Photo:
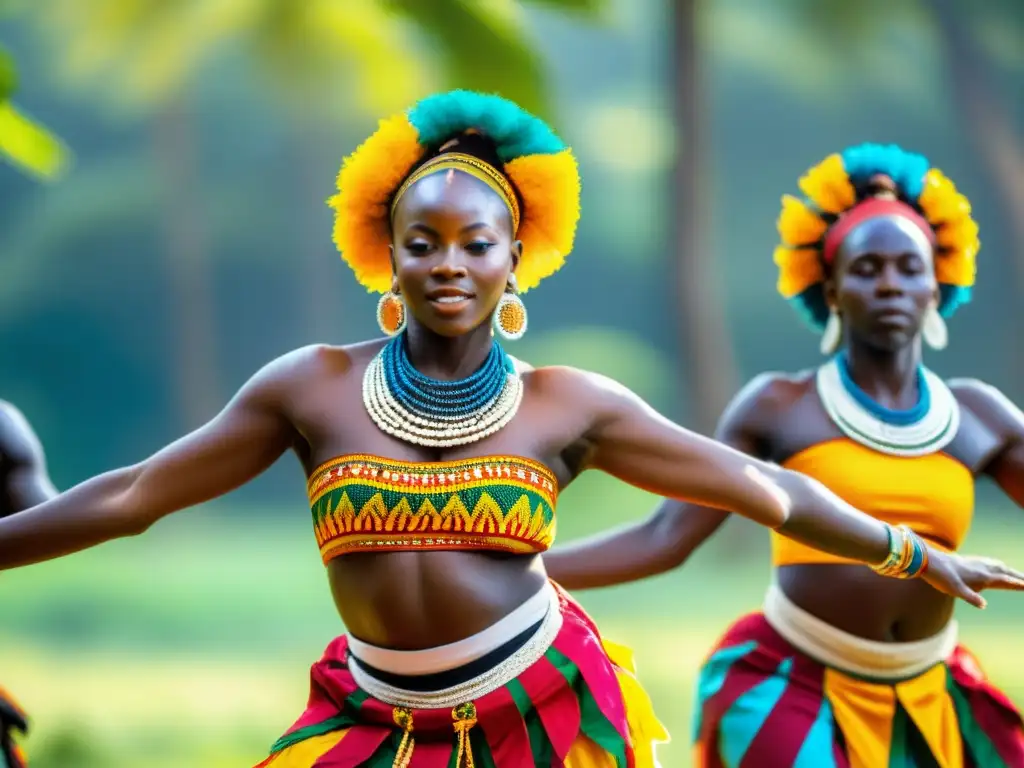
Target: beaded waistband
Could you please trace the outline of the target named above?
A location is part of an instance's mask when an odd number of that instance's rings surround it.
[[[788,598],[777,584],[771,584],[762,609],[766,620],[790,644],[821,663],[844,672],[879,681],[898,681],[915,677],[948,658],[956,647],[958,636],[958,624],[952,620],[935,636],[918,641],[894,643],[873,641],[855,636],[832,626],[802,609]]]
[[[363,662],[385,672],[407,676],[423,676],[449,671],[469,664],[482,658],[544,619],[551,607],[554,589],[550,582],[545,582],[544,587],[522,604],[498,621],[470,637],[439,647],[413,651],[404,651],[380,648],[364,642],[349,633],[348,640],[351,655]]]
[[[429,692],[409,691],[395,687],[375,678],[360,666],[357,659],[351,656],[348,661],[349,669],[360,688],[374,698],[393,706],[415,709],[438,709],[454,707],[477,699],[517,678],[543,656],[554,641],[562,626],[563,619],[558,594],[553,588],[547,588],[543,594],[548,606],[540,626],[530,639],[512,655],[492,669],[462,684],[442,690]]]
[[[528,554],[548,550],[554,538],[557,481],[551,471],[538,462],[521,457],[497,456],[429,463],[404,462],[366,455],[347,455],[321,465],[310,477],[308,488],[315,533],[324,562],[350,552],[477,549]]]

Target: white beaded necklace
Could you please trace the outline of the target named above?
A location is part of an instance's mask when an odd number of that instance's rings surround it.
[[[371,361],[365,371],[362,390],[364,406],[374,423],[383,431],[406,442],[433,448],[444,448],[470,444],[493,434],[508,424],[517,412],[523,397],[523,383],[518,373],[506,373],[504,383],[496,397],[467,413],[456,415],[426,413],[406,406],[399,402],[389,388],[385,373],[382,349]]]
[[[897,456],[913,457],[938,452],[951,442],[957,433],[960,422],[959,404],[946,384],[936,374],[922,367],[922,397],[929,397],[929,406],[919,419],[909,424],[898,424],[887,421],[878,413],[873,413],[858,401],[845,382],[838,359],[834,358],[819,368],[816,378],[818,394],[829,417],[847,437],[876,451]]]

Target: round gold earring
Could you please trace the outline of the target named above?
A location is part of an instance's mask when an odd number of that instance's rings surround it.
[[[509,277],[507,290],[502,296],[492,316],[494,328],[499,335],[508,340],[518,340],[524,335],[527,329],[527,312],[524,304],[517,294],[517,282],[514,272]]]
[[[406,307],[398,294],[392,291],[387,291],[380,299],[377,306],[376,318],[379,327],[387,336],[395,336],[405,329],[406,321]]]

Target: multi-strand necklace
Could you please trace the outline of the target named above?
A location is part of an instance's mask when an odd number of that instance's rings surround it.
[[[918,368],[919,403],[909,410],[894,410],[883,407],[870,398],[852,379],[845,356],[838,355],[818,369],[816,384],[820,398],[828,415],[841,431],[853,440],[882,453],[900,456],[919,456],[939,451],[951,442],[958,430],[960,421],[959,405],[951,391],[938,376],[923,366]]]
[[[523,385],[512,360],[496,340],[482,366],[468,377],[453,381],[438,380],[425,376],[414,368],[407,354],[404,333],[395,337],[375,356],[366,369],[363,384],[363,402],[370,416],[381,430],[410,443],[431,447],[448,447],[468,444],[482,439],[498,431],[513,418],[522,400]]]

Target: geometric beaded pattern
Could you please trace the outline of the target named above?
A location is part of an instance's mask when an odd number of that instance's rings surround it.
[[[557,478],[541,463],[521,457],[495,456],[440,462],[404,462],[367,455],[345,455],[324,463],[309,476],[308,489],[315,534],[324,564],[333,558],[350,552],[448,550],[488,550],[527,554],[543,552],[554,542]]]

